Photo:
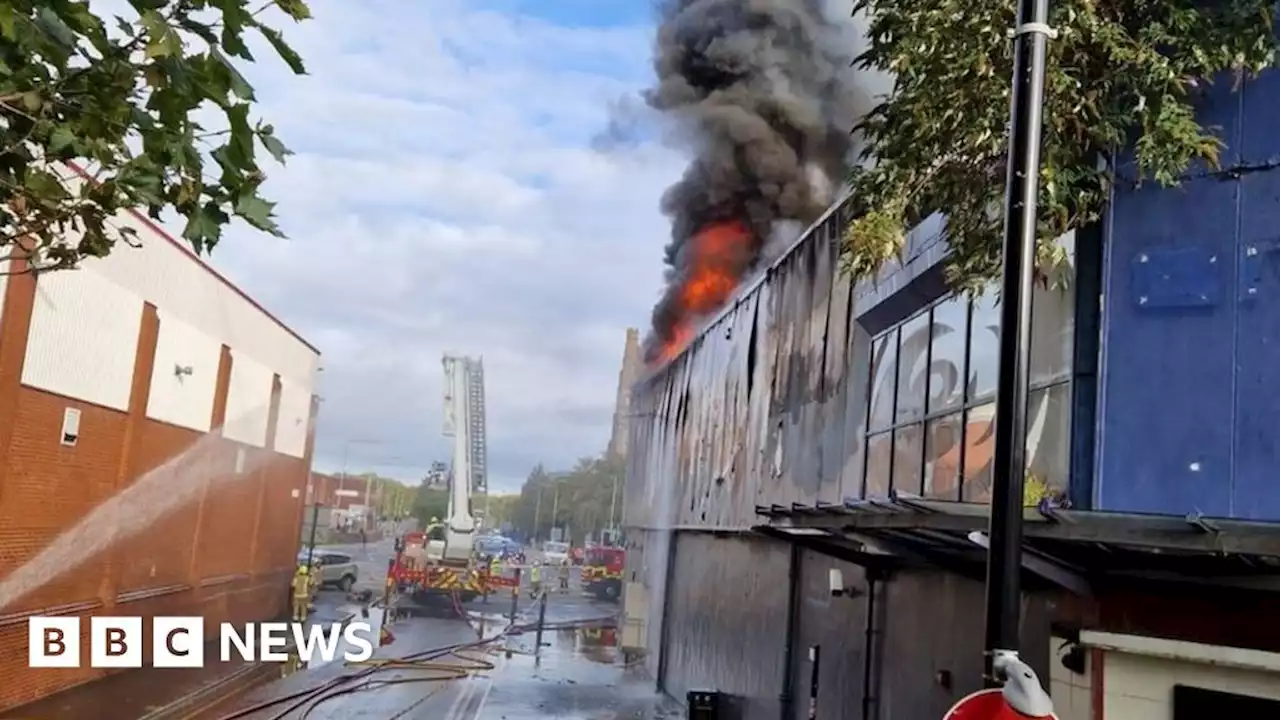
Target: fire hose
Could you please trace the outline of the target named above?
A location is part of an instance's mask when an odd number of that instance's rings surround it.
[[[485,653],[492,652],[492,645],[508,637],[537,629],[536,622],[510,625],[494,636],[466,643],[455,644],[413,653],[402,657],[361,663],[364,667],[360,670],[337,676],[316,687],[296,692],[249,706],[221,717],[217,720],[237,720],[285,703],[291,703],[268,720],[283,720],[292,713],[305,707],[300,720],[306,717],[320,704],[336,697],[393,685],[428,682],[442,682],[469,677],[478,672],[493,669],[494,664],[476,655],[478,651]],[[543,624],[543,631],[599,626],[612,622],[612,616],[565,622]],[[394,678],[386,680],[376,680],[373,676],[382,671],[411,668],[438,674],[427,677]],[[460,662],[440,662],[443,658],[456,657]],[[415,702],[415,707],[430,697],[433,692]],[[402,716],[413,708],[407,708],[397,715]]]

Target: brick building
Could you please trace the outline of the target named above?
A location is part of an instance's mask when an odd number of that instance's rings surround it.
[[[362,476],[349,475],[345,477],[339,474],[331,475],[312,472],[310,488],[308,492],[308,504],[317,503],[323,507],[346,511],[355,506],[364,506],[368,501],[368,506],[379,507],[382,496],[380,484]]]
[[[80,270],[41,275],[19,274],[26,262],[14,259],[0,266],[0,677],[0,711],[100,677],[102,669],[27,669],[27,618],[35,614],[73,616],[114,615],[201,614],[209,624],[266,620],[283,610],[298,541],[317,405],[312,391],[320,353],[140,214],[128,212],[115,220],[137,231],[140,248],[119,247],[108,259],[86,261]],[[88,659],[87,633],[82,633],[81,659]]]

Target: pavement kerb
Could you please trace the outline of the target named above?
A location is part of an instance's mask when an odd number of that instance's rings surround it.
[[[137,720],[178,720],[196,715],[209,707],[230,699],[236,695],[249,689],[259,680],[258,675],[265,675],[264,680],[276,674],[274,664],[255,663],[247,666],[160,707],[142,716]],[[344,624],[352,620],[359,613],[352,611],[336,618],[333,623]],[[285,652],[291,652],[297,647],[291,639],[285,647]]]

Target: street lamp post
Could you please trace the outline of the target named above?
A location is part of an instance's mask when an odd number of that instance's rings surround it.
[[[614,532],[616,527],[615,514],[619,478],[616,474],[613,479],[613,485],[612,489],[609,516],[609,531],[612,535]]]
[[[1048,0],[1018,0],[1016,27],[1012,32],[1014,56],[1010,136],[1006,181],[999,349],[999,368],[994,447],[994,480],[990,520],[985,623],[986,681],[992,688],[1002,684],[995,670],[998,659],[1016,658],[1019,650],[1023,514],[1026,457],[1025,434],[1029,378],[1032,287],[1037,235],[1037,206],[1047,42],[1057,34],[1048,24]]]

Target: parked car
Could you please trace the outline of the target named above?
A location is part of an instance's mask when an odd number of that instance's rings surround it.
[[[351,556],[341,553],[316,549],[313,556],[313,564],[318,564],[320,568],[321,587],[337,587],[345,592],[350,590],[357,581],[359,573],[357,565]],[[298,564],[302,565],[307,563],[308,552],[304,550],[298,554]]]
[[[543,558],[546,563],[551,564],[563,564],[568,558],[570,548],[567,543],[550,541],[543,545]]]

